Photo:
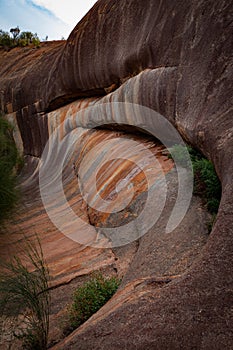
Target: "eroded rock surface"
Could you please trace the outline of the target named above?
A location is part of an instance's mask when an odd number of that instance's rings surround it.
[[[60,239],[64,254],[56,256],[59,232],[52,231],[41,241],[55,281],[71,279],[92,269],[97,258],[99,267],[110,266],[123,271],[125,276],[120,290],[109,303],[80,328],[55,347],[61,349],[219,349],[232,347],[232,304],[233,298],[232,249],[233,171],[232,150],[233,146],[232,99],[232,4],[228,1],[192,1],[180,2],[145,0],[99,0],[93,8],[75,28],[67,41],[43,46],[38,50],[26,50],[16,49],[0,55],[1,108],[17,124],[20,131],[19,143],[23,144],[25,155],[39,157],[54,128],[70,115],[73,119],[80,110],[80,126],[87,134],[91,127],[101,125],[108,119],[108,108],[99,116],[95,111],[96,106],[114,102],[127,102],[149,107],[166,117],[190,144],[202,151],[214,164],[222,185],[222,198],[216,224],[207,240],[206,232],[206,218],[197,199],[193,201],[189,212],[179,227],[170,236],[163,234],[166,218],[172,205],[172,195],[166,204],[166,212],[157,225],[142,238],[127,262],[127,248],[117,248],[119,256],[123,255],[122,266],[116,259],[114,250],[96,250],[90,247],[80,251],[76,244],[61,235]],[[94,223],[107,219],[86,208],[79,194],[72,196],[72,181],[77,181],[71,162],[64,172],[67,195],[80,215]],[[37,203],[22,219],[22,228],[30,234],[33,222],[40,231],[48,229],[50,224],[42,206]],[[36,171],[32,176],[36,189],[38,176]],[[56,109],[78,98],[82,99],[60,109]],[[139,194],[143,194],[143,182],[139,182]],[[82,272],[76,267],[82,259]],[[30,200],[30,185],[25,193]],[[4,247],[9,246],[8,238],[2,243]],[[36,164],[40,161],[31,157]],[[75,249],[79,250],[76,257]]]

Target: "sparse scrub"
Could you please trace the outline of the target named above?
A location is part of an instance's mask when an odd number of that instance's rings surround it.
[[[8,263],[1,263],[0,288],[0,310],[5,319],[14,319],[15,328],[14,331],[14,336],[22,341],[22,347],[26,350],[45,350],[47,347],[49,324],[49,318],[50,298],[48,286],[49,276],[49,272],[44,260],[42,250],[40,244],[36,245],[28,242],[26,245],[23,258],[15,257]],[[28,262],[34,270],[30,272],[27,266]]]
[[[38,48],[40,45],[40,41],[36,33],[34,35],[32,32],[26,31],[20,33],[20,31],[19,27],[15,27],[17,28],[12,28],[10,29],[10,33],[2,30],[0,30],[0,47],[5,48],[3,49],[9,50],[13,48],[18,46],[23,47],[30,45],[34,45],[33,46]]]
[[[75,292],[73,298],[73,302],[68,311],[69,317],[69,331],[71,331],[79,326],[83,323],[101,308],[112,296],[116,291],[121,281],[117,277],[106,278],[100,273],[95,273],[88,282],[84,283],[84,285],[78,288]]]

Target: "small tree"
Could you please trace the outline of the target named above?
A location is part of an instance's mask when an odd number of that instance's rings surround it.
[[[15,43],[18,36],[19,36],[20,30],[18,26],[15,28],[11,28],[10,31],[11,35],[12,33],[14,43]]]

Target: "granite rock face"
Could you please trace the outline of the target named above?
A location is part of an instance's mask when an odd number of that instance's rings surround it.
[[[38,51],[30,49],[24,52],[16,49],[0,55],[1,109],[16,120],[20,131],[25,154],[40,157],[47,140],[55,128],[69,115],[74,116],[80,111],[81,128],[87,129],[95,123],[103,125],[108,116],[107,111],[99,116],[93,112],[96,106],[114,102],[124,102],[138,104],[149,107],[166,117],[189,143],[203,152],[214,164],[222,185],[222,198],[216,222],[204,248],[199,251],[199,256],[186,264],[186,269],[178,269],[178,265],[184,266],[188,253],[182,254],[185,238],[183,229],[174,233],[175,237],[163,235],[163,243],[155,234],[155,228],[142,238],[119,291],[109,303],[87,322],[53,349],[214,349],[231,348],[233,336],[232,327],[233,275],[232,271],[233,251],[233,178],[233,162],[232,75],[233,71],[232,48],[232,4],[225,0],[163,1],[155,0],[99,0],[92,9],[75,28],[66,42],[56,43],[50,46],[42,46]],[[180,260],[174,266],[164,261],[166,244],[170,249],[166,259],[174,261],[175,251],[179,247]],[[92,211],[90,215],[92,222],[105,219]],[[79,98],[80,100],[62,108],[58,108]],[[164,232],[164,222],[156,228]],[[186,221],[187,229],[192,230]],[[195,245],[204,239],[200,238]],[[114,260],[110,253],[110,261]]]
[[[218,114],[225,115],[230,103],[224,91],[224,84],[230,85],[231,79],[231,63],[229,59],[231,50],[231,3],[223,1],[196,1],[178,2],[146,0],[142,5],[140,1],[102,1],[97,2],[93,8],[75,28],[66,43],[62,42],[55,43],[49,48],[43,47],[37,51],[29,50],[24,53],[13,52],[3,55],[0,62],[1,72],[1,102],[2,108],[9,112],[18,112],[18,120],[30,118],[38,113],[56,108],[70,101],[82,96],[93,96],[106,94],[110,89],[115,89],[127,79],[147,68],[170,67],[177,68],[177,75],[175,81],[176,108],[173,116],[177,124],[181,124],[190,138],[193,133],[188,130],[193,130],[195,125],[200,122],[200,118],[204,118],[205,122],[209,116],[215,114],[217,119]],[[156,85],[158,86],[160,105],[171,102],[167,100],[169,91],[173,94],[173,85],[171,81],[167,84],[166,77],[162,77]],[[39,134],[39,126],[35,126],[35,135]],[[217,101],[221,109],[217,109],[214,105]],[[221,127],[222,123],[216,126]]]

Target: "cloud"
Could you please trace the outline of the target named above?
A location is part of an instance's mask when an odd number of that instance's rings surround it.
[[[50,11],[57,17],[69,25],[75,26],[88,11],[91,7],[95,4],[96,0],[87,0],[83,1],[71,0],[55,0],[57,1],[51,0],[33,0],[34,3],[45,8]]]
[[[41,12],[42,12],[47,15],[53,17],[55,17],[53,13],[53,12],[42,6],[36,4],[34,1],[30,0],[26,0],[24,1],[30,8],[30,6],[35,8],[35,9],[40,11]]]
[[[21,31],[28,30],[34,33],[37,33],[40,38],[41,39],[45,38],[48,34],[49,40],[57,40],[63,37],[67,38],[73,28],[95,2],[95,0],[86,0],[84,1],[70,0],[7,0],[9,1],[0,0],[0,29],[7,31],[18,25]]]

